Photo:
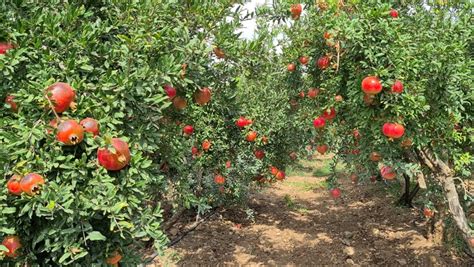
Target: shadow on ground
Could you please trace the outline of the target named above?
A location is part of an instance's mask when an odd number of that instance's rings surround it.
[[[183,266],[210,265],[247,265],[282,266],[347,265],[434,265],[451,266],[468,265],[467,261],[455,257],[423,237],[424,228],[415,226],[413,222],[421,219],[416,211],[392,206],[393,199],[381,190],[384,184],[354,185],[347,181],[342,184],[343,198],[336,200],[330,198],[324,185],[324,177],[294,176],[264,192],[256,194],[250,203],[250,207],[255,213],[252,221],[242,209],[228,210],[214,216],[191,233],[172,249],[177,256],[177,265]]]

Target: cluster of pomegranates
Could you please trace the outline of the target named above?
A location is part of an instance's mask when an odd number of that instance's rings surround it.
[[[86,118],[78,122],[72,119],[61,120],[58,116],[57,120],[52,120],[51,125],[56,128],[56,139],[60,142],[67,146],[75,146],[83,141],[85,132],[91,133],[94,137],[100,135],[99,125],[98,121],[92,118]],[[120,138],[111,138],[108,142],[113,148],[113,150],[106,148],[98,148],[97,155],[98,163],[108,170],[115,171],[119,170],[128,165],[131,157],[128,144]],[[46,97],[51,104],[55,113],[62,113],[70,108],[74,108],[75,91],[69,84],[61,82],[57,82],[47,88],[46,93]]]
[[[172,102],[174,107],[179,110],[184,110],[187,106],[187,101],[184,97],[177,95],[177,91],[176,88],[168,84],[164,84],[163,88],[168,97]],[[206,87],[203,87],[195,92],[194,95],[194,99],[197,104],[201,106],[206,105],[211,100],[212,94],[210,89]]]
[[[41,188],[41,187],[45,182],[44,178],[40,175],[36,173],[30,173],[23,177],[15,174],[11,177],[7,183],[7,188],[10,194],[19,196],[24,193],[30,196],[33,196],[37,194]]]

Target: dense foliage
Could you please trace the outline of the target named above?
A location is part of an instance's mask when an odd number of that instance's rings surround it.
[[[352,178],[362,180],[377,176],[392,180],[396,177],[427,182],[429,191],[433,186],[442,185],[454,176],[467,180],[472,173],[472,98],[470,9],[468,5],[427,7],[419,4],[391,6],[380,2],[309,1],[306,5],[283,1],[257,10],[259,28],[254,40],[240,39],[239,27],[253,15],[241,11],[240,1],[75,1],[58,1],[36,4],[31,1],[16,1],[0,4],[0,98],[6,100],[0,111],[0,177],[0,240],[3,260],[54,265],[141,262],[141,249],[152,243],[158,252],[166,246],[165,222],[185,209],[194,209],[199,215],[217,206],[242,203],[253,188],[284,179],[286,166],[300,157],[330,151],[336,154],[335,161],[342,160]],[[76,92],[63,98],[58,100],[49,88],[58,82],[68,83]],[[446,173],[435,168],[437,159],[453,172]],[[7,250],[19,242],[21,246],[18,254]],[[331,176],[330,187],[337,187],[337,176]],[[362,80],[370,76],[377,76],[366,81],[366,88],[361,89]],[[443,199],[432,195],[432,201],[443,203]],[[94,119],[100,124],[94,133]],[[465,201],[473,197],[464,191]],[[79,122],[87,126],[84,134]]]

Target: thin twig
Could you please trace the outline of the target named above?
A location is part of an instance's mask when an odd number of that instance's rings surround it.
[[[48,101],[49,105],[55,116],[57,120],[57,123],[60,124],[61,120],[59,116],[55,110],[54,106],[51,101],[47,95],[45,95],[45,97]]]

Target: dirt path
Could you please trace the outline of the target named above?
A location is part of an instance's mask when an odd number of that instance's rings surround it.
[[[414,221],[423,221],[418,212],[392,206],[393,199],[387,192],[386,186],[382,183],[366,185],[354,185],[346,178],[342,185],[343,199],[335,200],[330,198],[324,183],[324,177],[313,177],[319,173],[324,174],[324,159],[316,159],[308,172],[299,173],[253,197],[249,206],[254,212],[253,222],[243,210],[228,210],[214,216],[188,235],[169,252],[173,257],[161,261],[182,266],[204,265],[209,266],[224,265],[304,266],[327,265],[435,265],[450,266],[467,264],[424,238],[425,227],[417,226]]]

